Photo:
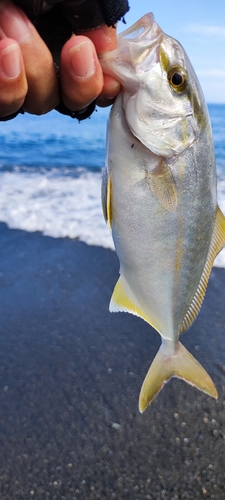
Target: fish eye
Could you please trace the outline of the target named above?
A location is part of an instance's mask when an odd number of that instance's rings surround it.
[[[171,86],[175,91],[179,93],[183,93],[186,90],[187,86],[187,81],[188,81],[186,72],[183,68],[179,67],[172,67],[168,72],[168,80]]]

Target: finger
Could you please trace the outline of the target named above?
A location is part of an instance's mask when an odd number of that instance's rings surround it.
[[[63,47],[61,55],[61,92],[64,103],[71,111],[78,111],[83,109],[89,105],[101,92],[103,85],[103,76],[101,67],[93,44],[86,36],[72,36],[70,40]]]
[[[25,71],[28,84],[28,91],[23,108],[30,113],[39,114],[45,113],[52,109],[57,105],[59,101],[58,82],[53,60],[50,52],[32,24],[22,10],[16,7],[8,0],[2,0],[0,3],[0,38],[12,38],[18,42],[20,46],[24,62]]]
[[[111,105],[118,94],[121,88],[121,84],[116,80],[112,77],[108,75],[103,75],[104,77],[104,81],[102,91],[97,99],[96,104],[101,107],[105,107]]]
[[[23,104],[27,93],[27,83],[24,68],[22,56],[19,45],[13,39],[5,39],[0,41],[0,116],[5,117],[18,111]]]
[[[109,51],[114,50],[117,46],[117,36],[116,29],[111,27],[108,27],[105,25],[94,30],[87,32],[84,33],[84,36],[87,36],[93,43],[95,47],[97,54],[99,55],[107,51]]]
[[[100,55],[105,52],[114,50],[117,46],[117,36],[116,29],[105,25],[84,34],[91,39],[95,46],[97,54]],[[97,100],[97,105],[104,107],[110,105],[118,94],[120,90],[121,86],[117,80],[110,76],[103,73],[103,87],[101,92]]]

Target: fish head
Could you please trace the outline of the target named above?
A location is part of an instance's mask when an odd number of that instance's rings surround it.
[[[127,124],[133,135],[155,154],[166,157],[171,157],[184,151],[197,139],[209,121],[207,108],[201,88],[193,68],[184,49],[178,41],[165,34],[154,20],[154,16],[150,13],[144,16],[130,28],[124,31],[118,38],[118,48],[102,55],[100,60],[104,72],[120,81],[122,85],[123,107]]]

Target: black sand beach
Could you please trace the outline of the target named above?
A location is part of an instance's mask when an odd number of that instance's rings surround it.
[[[206,368],[215,382],[219,393],[219,400],[215,401],[179,380],[171,380],[142,416],[138,411],[138,396],[143,379],[160,343],[160,337],[142,320],[127,314],[109,314],[108,309],[109,300],[118,277],[118,260],[114,252],[67,239],[55,239],[8,228],[1,222],[0,229],[0,494],[1,500],[89,500],[102,499],[132,500],[225,499],[225,270],[214,268],[201,312],[191,329],[183,335],[182,342]]]

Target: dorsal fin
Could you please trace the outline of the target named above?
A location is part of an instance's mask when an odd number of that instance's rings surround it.
[[[140,317],[152,326],[156,330],[160,333],[160,328],[159,321],[152,311],[151,317],[147,316],[136,302],[136,301],[133,297],[131,292],[123,276],[121,276],[117,282],[112,295],[109,307],[110,312],[128,312],[132,314]]]
[[[194,296],[191,304],[185,316],[180,328],[179,333],[180,334],[187,330],[191,325],[194,321],[196,317],[199,312],[201,306],[205,295],[206,289],[211,271],[215,258],[225,245],[225,218],[219,207],[217,207],[212,237],[207,258],[205,265],[198,287]]]

